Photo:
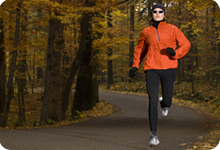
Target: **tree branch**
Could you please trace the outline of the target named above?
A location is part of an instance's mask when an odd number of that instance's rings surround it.
[[[120,5],[129,1],[130,0],[124,0],[122,1],[117,3],[117,5]]]

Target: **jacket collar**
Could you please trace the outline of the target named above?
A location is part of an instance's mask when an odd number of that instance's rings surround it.
[[[156,28],[157,30],[159,27],[160,26],[164,26],[166,23],[166,21],[164,20],[160,21],[154,21],[152,25],[152,27]]]

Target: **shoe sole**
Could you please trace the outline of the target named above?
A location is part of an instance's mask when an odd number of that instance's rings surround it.
[[[157,143],[153,143],[149,142],[149,146],[151,147],[152,146],[157,146],[161,143],[159,142],[161,141],[157,140]]]
[[[157,146],[161,143],[153,144],[149,143],[150,148],[151,147]]]

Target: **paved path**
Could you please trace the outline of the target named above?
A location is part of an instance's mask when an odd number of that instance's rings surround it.
[[[183,150],[187,148],[179,145],[180,144],[193,141],[198,140],[198,136],[206,134],[207,132],[209,122],[205,120],[205,118],[194,111],[186,108],[177,107],[174,104],[171,108],[168,116],[166,118],[159,115],[158,132],[158,136],[161,143],[158,147],[148,147],[150,129],[149,131],[149,126],[147,110],[148,106],[148,99],[145,97],[132,95],[128,95],[109,93],[100,93],[100,98],[113,104],[119,109],[114,115],[107,117],[102,117],[67,126],[59,127],[23,130],[0,130],[0,143],[6,148],[12,150],[149,150]]]

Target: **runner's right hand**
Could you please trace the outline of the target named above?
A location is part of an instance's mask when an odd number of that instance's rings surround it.
[[[130,68],[129,75],[131,78],[134,78],[136,74],[136,71],[139,69],[137,67],[133,67],[131,70]]]

